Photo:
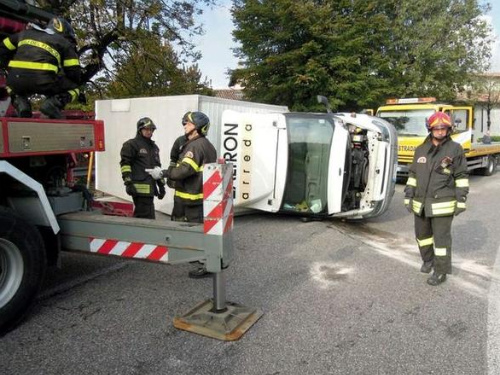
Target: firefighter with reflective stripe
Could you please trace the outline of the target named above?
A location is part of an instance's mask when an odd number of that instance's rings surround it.
[[[174,168],[181,162],[180,157],[183,150],[184,146],[188,140],[184,134],[175,140],[170,153],[170,161],[169,168],[164,175],[170,175],[170,171]],[[173,209],[171,215],[171,220],[177,220],[177,218],[183,218],[184,206],[181,200],[175,198],[175,192],[174,194],[174,204]],[[175,189],[176,185],[176,182],[169,178],[167,178],[166,183],[170,188]]]
[[[180,207],[178,215],[174,220],[203,223],[203,164],[216,162],[217,157],[215,148],[206,137],[210,125],[208,117],[203,112],[188,112],[183,119],[183,123],[185,134],[187,141],[183,146],[176,166],[161,172],[165,177],[175,182],[175,187],[174,202]]]
[[[450,117],[442,112],[437,112],[427,119],[427,126],[430,133],[423,143],[416,149],[405,191],[405,205],[409,211],[415,214],[415,234],[423,262],[420,272],[429,273],[434,268],[433,274],[426,282],[434,286],[440,284],[446,280],[446,275],[451,273],[451,226],[454,215],[458,215],[466,209],[466,202],[469,186],[466,161],[462,147],[451,139],[452,123]]]
[[[61,111],[65,105],[78,98],[82,71],[76,50],[76,39],[74,31],[70,24],[64,19],[55,17],[51,20],[45,29],[30,23],[30,28],[5,38],[0,43],[0,67],[8,69],[7,88],[11,96],[13,105],[17,112],[19,117],[32,117],[31,105],[28,99],[29,95],[40,94],[47,96],[40,109],[42,113],[51,118],[62,118]]]
[[[176,166],[172,166],[167,170],[161,170],[161,168],[156,168],[148,172],[156,179],[164,177],[175,182],[174,207],[172,220],[202,223],[204,218],[203,211],[203,166],[208,163],[214,163],[217,159],[216,151],[214,147],[206,137],[210,124],[209,119],[203,112],[189,112],[184,115],[182,122],[184,127],[186,142],[182,147]],[[195,278],[205,277],[210,275],[203,265],[196,270],[190,272],[189,276]]]
[[[122,177],[125,185],[127,194],[132,197],[134,204],[134,217],[155,219],[154,196],[162,200],[165,195],[164,179],[155,180],[144,170],[156,167],[161,167],[159,148],[151,138],[156,127],[153,121],[147,117],[143,117],[137,123],[137,132],[136,137],[125,142],[122,147],[120,164]]]

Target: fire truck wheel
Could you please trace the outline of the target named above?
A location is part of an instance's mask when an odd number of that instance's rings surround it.
[[[497,165],[496,160],[496,158],[492,156],[489,156],[488,159],[488,165],[484,168],[480,170],[481,174],[485,176],[490,176],[494,174],[496,170]]]
[[[0,207],[0,337],[12,329],[23,319],[34,301],[42,283],[44,277],[46,266],[45,250],[42,238],[37,229],[11,210]]]

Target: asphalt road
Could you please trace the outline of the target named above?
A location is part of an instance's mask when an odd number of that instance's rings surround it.
[[[500,241],[499,212],[500,173],[491,177],[472,176],[468,210],[454,220],[454,273],[445,284],[433,288],[425,283],[427,276],[419,272],[420,262],[413,234],[413,221],[402,205],[403,185],[399,185],[389,212],[377,219],[362,223],[331,221],[304,222],[294,217],[260,214],[237,218],[235,224],[235,259],[227,271],[227,300],[261,309],[265,315],[237,342],[223,342],[175,329],[172,323],[174,316],[184,313],[196,304],[213,296],[211,279],[193,280],[186,276],[192,265],[170,266],[75,254],[64,254],[63,269],[49,275],[45,287],[28,320],[14,331],[0,339],[0,375],[41,374],[438,374],[500,374],[500,261],[497,256]]]

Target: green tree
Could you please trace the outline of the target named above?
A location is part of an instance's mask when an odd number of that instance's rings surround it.
[[[241,45],[234,51],[242,66],[232,71],[232,82],[241,81],[245,87],[245,97],[254,100],[286,105],[295,110],[320,110],[315,98],[318,93],[328,97],[333,108],[339,110],[357,110],[364,107],[377,105],[389,96],[435,95],[446,100],[469,81],[470,74],[485,70],[484,62],[489,59],[488,26],[478,17],[488,8],[481,8],[475,0],[382,0],[307,0],[300,2],[292,0],[235,0],[232,12],[235,25],[233,36]]]
[[[485,74],[477,77],[473,83],[470,90],[467,95],[472,104],[482,106],[486,111],[486,129],[481,129],[481,131],[490,131],[492,123],[491,118],[491,111],[500,104],[500,78],[493,76],[495,75]]]
[[[154,96],[184,94],[198,94],[211,95],[212,91],[206,81],[201,82],[201,73],[196,65],[185,68],[169,44],[154,36],[141,36],[141,43],[131,43],[126,51],[115,57],[119,59],[113,63],[117,68],[109,79],[109,84],[107,88],[107,96],[114,98],[141,96]]]

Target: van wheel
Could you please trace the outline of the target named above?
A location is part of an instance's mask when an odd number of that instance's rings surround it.
[[[0,337],[12,329],[23,319],[34,301],[43,281],[46,268],[46,257],[42,238],[37,229],[19,216],[13,211],[0,207]]]
[[[493,175],[496,171],[497,161],[495,157],[493,156],[489,156],[488,159],[488,165],[484,168],[480,169],[480,173],[485,176],[489,176]]]

